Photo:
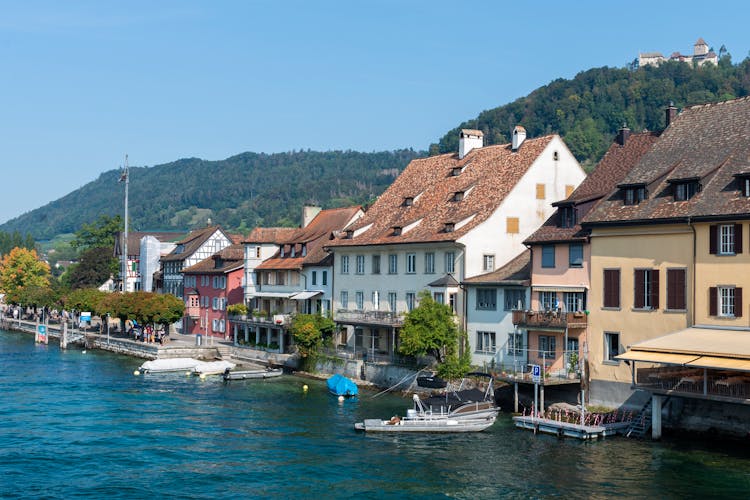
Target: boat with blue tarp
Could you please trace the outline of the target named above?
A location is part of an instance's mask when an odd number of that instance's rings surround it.
[[[337,396],[354,397],[358,395],[358,387],[353,381],[339,374],[335,374],[327,380],[328,391]]]

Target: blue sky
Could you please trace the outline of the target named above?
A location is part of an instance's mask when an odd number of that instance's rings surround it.
[[[690,52],[698,36],[717,49],[724,43],[736,62],[748,56],[750,2],[599,2],[418,1],[138,1],[0,1],[0,173],[4,189],[0,201],[0,223],[54,200],[122,165],[127,152],[131,165],[151,166],[190,156],[216,160],[247,151],[272,153],[296,149],[381,151],[402,148],[425,149],[451,128],[485,110],[510,102],[557,78],[570,78],[580,71],[599,66],[622,67],[641,51]]]

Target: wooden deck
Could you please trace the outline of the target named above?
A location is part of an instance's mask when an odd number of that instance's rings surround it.
[[[592,440],[614,435],[625,430],[629,424],[628,422],[621,422],[599,425],[595,426],[578,424],[538,417],[526,416],[517,416],[513,418],[516,427],[537,432],[555,435],[561,437],[571,437],[583,440]]]

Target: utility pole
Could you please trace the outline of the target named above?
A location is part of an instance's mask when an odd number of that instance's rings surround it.
[[[126,153],[125,158],[125,164],[120,177],[119,182],[125,182],[124,209],[124,230],[121,261],[122,260],[121,266],[122,270],[121,275],[121,292],[127,292],[127,280],[128,238],[128,205],[129,177],[128,156]]]

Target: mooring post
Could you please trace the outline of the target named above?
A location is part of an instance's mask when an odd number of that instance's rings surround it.
[[[517,413],[519,412],[519,404],[518,385],[518,381],[514,382],[514,412]]]
[[[661,438],[662,430],[662,396],[653,393],[652,398],[652,439],[657,440]]]
[[[60,346],[63,350],[67,348],[67,322],[63,320],[62,325],[60,337]]]

